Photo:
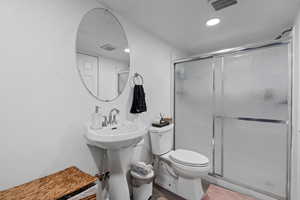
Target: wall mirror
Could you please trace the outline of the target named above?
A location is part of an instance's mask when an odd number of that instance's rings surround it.
[[[78,70],[82,82],[90,94],[99,100],[104,101],[111,101],[117,98],[123,91],[128,81],[130,66],[130,51],[126,35],[124,30],[120,23],[114,15],[106,9],[97,8],[90,11],[84,16],[80,24],[77,35],[76,47],[77,65]]]

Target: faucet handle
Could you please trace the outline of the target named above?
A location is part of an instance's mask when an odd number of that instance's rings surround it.
[[[119,109],[115,108],[114,108],[109,112],[108,123],[110,125],[117,124],[117,120],[116,116],[120,113]]]
[[[103,127],[107,127],[108,123],[108,119],[107,116],[103,116],[104,120],[103,119],[102,125]]]
[[[117,124],[116,115],[117,114],[113,115],[112,124]]]

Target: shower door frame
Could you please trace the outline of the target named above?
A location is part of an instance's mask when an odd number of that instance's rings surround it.
[[[173,62],[172,68],[173,74],[173,117],[175,124],[176,124],[176,96],[176,89],[175,68],[176,64],[207,59],[214,59],[214,58],[241,52],[246,52],[263,48],[284,45],[288,45],[288,79],[289,83],[288,92],[288,117],[287,121],[277,120],[272,121],[271,123],[286,123],[288,127],[287,130],[287,138],[286,151],[287,149],[286,165],[287,169],[286,174],[286,178],[285,197],[281,197],[269,192],[261,190],[245,184],[223,177],[223,167],[224,163],[223,156],[224,151],[222,147],[223,147],[223,130],[221,136],[221,174],[217,174],[215,170],[216,168],[215,162],[216,156],[215,133],[215,119],[220,117],[225,118],[227,116],[217,116],[215,112],[215,107],[213,110],[212,125],[213,123],[213,132],[211,136],[212,150],[211,154],[212,156],[212,173],[209,173],[210,176],[224,181],[234,185],[239,186],[270,197],[281,200],[291,200],[291,179],[292,167],[293,133],[292,125],[293,121],[292,117],[293,115],[292,109],[293,105],[293,77],[292,72],[294,71],[293,60],[293,42],[291,37],[286,39],[280,40],[275,40],[247,45],[239,47],[221,50],[213,52],[202,54],[195,56],[187,58],[175,60]],[[216,98],[215,83],[215,63],[213,60],[212,69],[213,76],[212,78],[213,84],[212,93],[212,97],[215,105]],[[175,149],[176,131],[176,125],[174,127],[174,147]],[[261,119],[250,119],[256,121],[261,121]],[[222,86],[223,88],[223,81]]]

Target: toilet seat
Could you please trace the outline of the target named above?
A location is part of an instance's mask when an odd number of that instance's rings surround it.
[[[209,165],[209,161],[207,157],[203,155],[193,151],[179,149],[174,151],[170,152],[169,157],[169,162],[170,160],[172,166],[175,173],[176,174],[183,178],[188,179],[198,179],[205,175],[209,172],[210,167]]]
[[[199,153],[192,151],[180,149],[178,149],[171,153],[169,157],[174,162],[181,165],[191,167],[207,167],[209,164],[209,159],[205,156]]]

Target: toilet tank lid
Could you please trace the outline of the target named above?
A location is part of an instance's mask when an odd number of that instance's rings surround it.
[[[168,131],[173,129],[174,125],[173,123],[171,124],[170,124],[166,126],[160,128],[151,126],[149,129],[150,132],[155,133],[160,133]]]

